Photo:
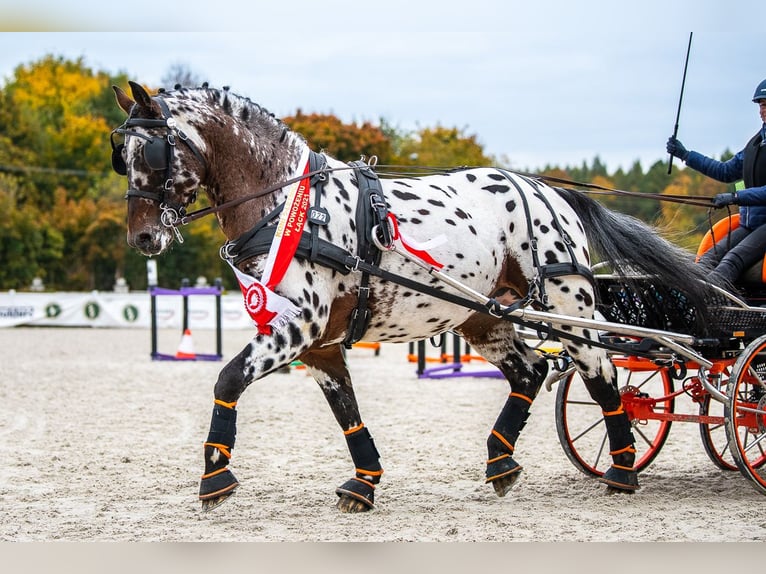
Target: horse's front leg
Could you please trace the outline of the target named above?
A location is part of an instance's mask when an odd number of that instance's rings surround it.
[[[202,502],[203,510],[212,510],[230,497],[239,484],[234,475],[228,467],[236,437],[237,401],[250,383],[290,363],[298,354],[298,349],[289,349],[286,338],[276,332],[272,338],[259,335],[220,371],[214,390],[214,404],[208,437],[204,444],[204,457],[205,469],[200,482],[199,498]]]
[[[361,419],[345,357],[340,345],[334,345],[309,352],[300,357],[320,386],[345,437],[355,468],[355,476],[336,489],[336,494],[340,497],[336,505],[341,511],[351,513],[368,511],[373,508],[375,485],[379,483],[383,471],[379,461],[379,455],[371,436]]]

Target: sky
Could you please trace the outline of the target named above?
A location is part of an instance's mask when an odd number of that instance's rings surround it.
[[[638,2],[570,0],[387,0],[383,2],[351,2],[343,0],[229,0],[225,2],[134,0],[128,2],[28,0],[22,3],[0,0],[0,85],[12,79],[15,68],[51,55],[82,60],[94,70],[123,74],[147,87],[160,87],[171,66],[182,65],[214,87],[227,86],[282,117],[301,111],[334,114],[346,122],[384,121],[404,131],[439,126],[460,128],[465,135],[474,135],[485,151],[514,169],[535,171],[547,165],[579,166],[598,157],[612,171],[641,162],[644,169],[668,158],[664,147],[676,124],[689,36],[693,34],[677,134],[686,147],[716,157],[727,150],[739,151],[761,124],[752,95],[766,74],[762,53],[766,4],[750,0],[642,0]]]

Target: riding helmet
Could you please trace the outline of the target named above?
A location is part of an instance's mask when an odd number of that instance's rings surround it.
[[[757,102],[760,100],[766,99],[766,80],[763,80],[757,87],[754,94],[753,98],[753,102]]]

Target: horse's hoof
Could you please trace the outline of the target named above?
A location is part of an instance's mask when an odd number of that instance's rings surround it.
[[[231,471],[225,468],[203,476],[200,483],[199,498],[202,502],[202,507],[204,511],[208,511],[217,507],[230,497],[239,484]]]
[[[496,494],[499,497],[504,497],[514,487],[521,475],[522,467],[518,467],[518,469],[511,472],[511,473],[493,480],[492,484]]]
[[[342,494],[335,506],[342,512],[351,514],[370,511],[373,507],[364,502],[350,496]]]
[[[215,498],[211,498],[205,499],[201,501],[202,509],[203,512],[208,512],[213,510],[222,504],[234,494],[233,490],[228,493]]]
[[[620,493],[633,493],[640,488],[638,481],[638,474],[635,470],[611,466],[598,480],[607,485],[607,493],[611,494]]]
[[[513,487],[517,481],[523,468],[510,455],[503,458],[494,460],[487,464],[486,475],[486,483],[492,483],[496,494],[500,497],[504,497]]]
[[[356,513],[371,510],[374,506],[374,485],[368,481],[358,478],[352,478],[336,489],[336,493],[340,498],[336,506],[343,512],[350,513]]]

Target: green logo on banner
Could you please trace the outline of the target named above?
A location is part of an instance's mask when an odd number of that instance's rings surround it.
[[[62,310],[60,306],[56,303],[49,303],[45,308],[45,313],[47,318],[54,318],[60,315]]]
[[[123,308],[123,316],[126,321],[130,322],[134,322],[138,319],[139,311],[135,305],[129,304]]]
[[[100,306],[95,302],[90,302],[85,305],[84,310],[85,316],[89,319],[94,320],[99,316],[100,312]]]

